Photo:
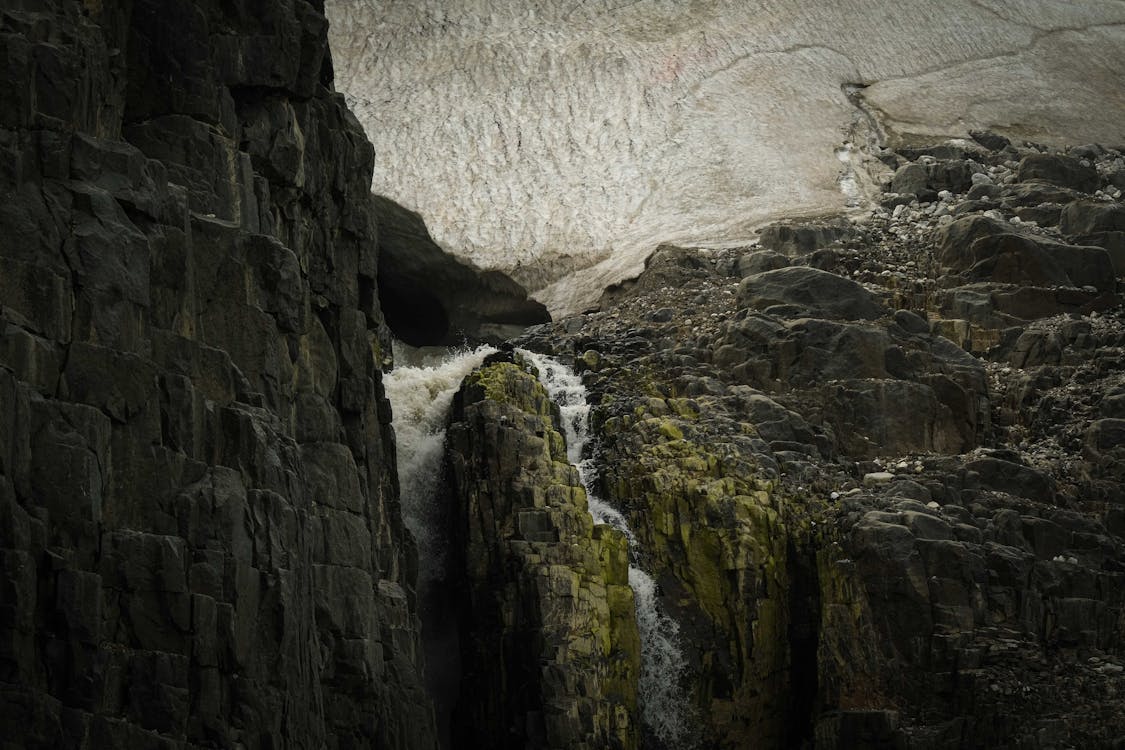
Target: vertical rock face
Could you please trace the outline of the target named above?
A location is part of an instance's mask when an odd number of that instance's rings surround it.
[[[9,72],[0,87],[0,599],[0,723],[11,746],[124,747],[432,747],[432,714],[419,686],[416,619],[408,592],[410,549],[398,515],[388,411],[375,362],[382,326],[376,295],[375,225],[368,196],[373,150],[332,86],[321,3],[138,0],[122,3],[16,1],[0,12],[0,47]]]
[[[791,600],[800,584],[800,561],[789,560],[789,549],[804,535],[798,518],[787,510],[772,461],[761,456],[761,445],[749,434],[732,434],[716,428],[720,409],[684,398],[660,399],[652,396],[628,413],[607,418],[604,423],[606,467],[602,475],[607,494],[616,507],[624,508],[663,592],[663,601],[680,624],[689,668],[696,727],[705,747],[797,747],[804,738],[800,725],[812,696],[801,692],[801,657],[792,647],[815,648],[815,639],[793,637],[806,615]]]
[[[525,748],[633,748],[637,747],[636,688],[640,657],[632,591],[628,583],[628,548],[623,534],[606,526],[593,526],[576,469],[568,463],[564,440],[557,428],[558,412],[537,379],[512,362],[495,362],[471,374],[456,399],[448,441],[451,490],[459,516],[455,533],[458,562],[465,572],[461,608],[462,687],[453,732],[466,747]]]

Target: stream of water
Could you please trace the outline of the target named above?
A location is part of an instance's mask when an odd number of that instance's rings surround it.
[[[587,493],[589,510],[596,524],[607,524],[621,531],[628,540],[630,551],[629,583],[634,592],[637,624],[642,648],[641,671],[638,688],[643,724],[664,747],[681,749],[690,745],[691,729],[687,697],[680,683],[686,662],[680,647],[678,624],[664,612],[659,603],[657,586],[653,578],[638,566],[641,551],[636,537],[623,514],[604,501],[598,494],[596,465],[590,451],[589,406],[585,387],[577,374],[555,359],[520,349],[520,353],[538,369],[541,381],[554,401],[559,405],[567,444],[568,458],[577,468]]]
[[[449,511],[443,507],[444,444],[452,401],[464,378],[496,349],[490,347],[456,350],[418,350],[396,343],[394,349],[395,368],[383,376],[385,392],[392,405],[402,512],[405,525],[416,540],[418,559],[417,593],[425,660],[425,683],[433,704],[441,748],[452,747],[450,720],[460,689],[460,647],[454,594],[447,583]]]
[[[447,558],[444,511],[440,506],[440,486],[446,429],[453,397],[459,388],[463,379],[496,349],[485,346],[476,349],[424,351],[395,344],[394,354],[397,367],[384,375],[383,382],[386,394],[392,406],[396,444],[401,506],[405,524],[414,537],[419,551],[419,588],[422,592],[433,582],[443,577]]]
[[[415,350],[395,344],[395,368],[383,376],[385,392],[392,405],[397,448],[397,465],[404,522],[417,541],[419,564],[418,591],[427,661],[427,683],[442,724],[456,699],[459,674],[455,617],[443,587],[448,561],[447,541],[448,511],[441,506],[445,434],[452,400],[463,379],[496,349],[482,346],[474,350]],[[552,358],[520,350],[539,371],[541,381],[560,408],[570,462],[576,466],[588,496],[589,511],[596,523],[609,525],[621,531],[628,540],[630,551],[629,583],[634,592],[642,661],[638,688],[643,724],[661,746],[680,750],[691,745],[687,698],[679,683],[686,663],[679,644],[679,625],[661,609],[655,580],[636,564],[640,557],[640,546],[624,515],[600,498],[596,490],[596,468],[590,452],[589,406],[581,379],[572,370]],[[440,727],[448,745],[448,725]]]

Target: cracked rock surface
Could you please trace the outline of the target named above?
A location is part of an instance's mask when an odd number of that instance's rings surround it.
[[[761,231],[760,241],[738,249],[659,248],[639,277],[606,292],[599,310],[529,330],[522,344],[573,360],[593,397],[600,495],[627,516],[667,608],[680,623],[701,747],[934,747],[1117,748],[1125,726],[1125,496],[1122,491],[1125,318],[1121,294],[1120,176],[1125,160],[1119,151],[1090,145],[1063,150],[1012,145],[994,133],[975,133],[974,139],[877,153],[895,171],[878,206],[865,217],[786,221]]]

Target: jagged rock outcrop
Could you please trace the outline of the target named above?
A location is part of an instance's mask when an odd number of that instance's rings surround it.
[[[818,731],[842,732],[843,725],[880,720],[888,730],[879,747],[892,747],[896,738],[908,734],[916,747],[995,747],[1022,742],[1031,747],[1115,747],[1121,733],[1123,617],[1125,613],[1125,543],[1106,528],[1105,515],[1079,505],[1059,506],[1052,478],[1004,453],[967,460],[928,459],[882,491],[853,493],[831,516],[817,562],[823,615],[819,655],[822,697],[826,704],[862,710],[831,718]]]
[[[449,489],[456,512],[454,534],[460,595],[461,690],[452,724],[457,746],[507,748],[636,748],[638,743],[637,694],[640,654],[633,594],[628,581],[628,544],[618,530],[593,523],[577,471],[568,461],[557,408],[533,373],[502,355],[470,374],[455,399],[448,440]]]
[[[384,197],[376,196],[374,200],[379,224],[379,261],[378,276],[381,307],[396,338],[412,346],[463,345],[468,341],[498,343],[517,334],[527,326],[548,321],[550,317],[541,303],[528,299],[526,290],[500,271],[482,271],[442,250],[433,240],[420,216]]]
[[[411,547],[398,514],[388,410],[375,358],[386,345],[376,290],[375,222],[368,194],[373,150],[333,86],[322,3],[292,0],[271,3],[144,0],[116,3],[55,1],[6,3],[0,14],[0,49],[8,67],[0,89],[0,681],[0,718],[5,744],[15,747],[434,747],[432,712],[420,686],[417,621],[412,600]]]
[[[575,359],[595,403],[602,496],[626,514],[690,649],[687,678],[705,746],[780,747],[970,748],[1003,746],[1116,748],[1125,729],[1125,501],[1121,481],[1125,332],[1118,277],[1107,250],[1087,236],[1112,246],[1121,194],[1113,179],[1124,158],[1113,149],[1085,147],[1064,155],[981,136],[995,151],[964,142],[878,154],[896,169],[916,164],[928,182],[916,192],[885,195],[885,205],[820,247],[785,255],[754,247],[721,251],[660,248],[641,277],[603,297],[603,309],[527,332],[525,345]],[[970,175],[939,190],[930,187],[938,160],[944,175]]]

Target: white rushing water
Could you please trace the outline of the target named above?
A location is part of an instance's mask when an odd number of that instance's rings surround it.
[[[439,599],[447,561],[444,510],[439,506],[446,425],[453,398],[464,378],[496,349],[482,346],[474,350],[416,350],[395,344],[396,367],[383,378],[385,392],[392,405],[397,447],[397,462],[404,522],[417,541],[419,562],[419,591],[423,604],[423,616],[429,666],[452,657],[456,647],[446,623],[435,621],[448,619]],[[570,460],[577,468],[587,492],[590,512],[595,522],[610,525],[625,534],[630,548],[629,584],[634,591],[637,623],[642,647],[641,671],[638,689],[644,726],[665,746],[681,749],[691,745],[687,701],[679,682],[686,663],[679,645],[679,627],[659,606],[655,580],[635,564],[639,551],[638,542],[625,517],[595,492],[596,470],[592,457],[584,455],[589,442],[589,407],[584,386],[577,375],[556,360],[530,352],[520,351],[538,369],[545,388],[560,407]],[[447,674],[432,674],[427,677],[432,692],[456,696],[456,685]]]
[[[495,348],[483,346],[476,349],[423,351],[407,349],[395,342],[395,362],[403,363],[384,375],[383,381],[386,395],[392,405],[402,510],[405,523],[417,542],[419,559],[419,588],[424,589],[432,582],[442,578],[446,560],[445,540],[442,531],[445,525],[437,494],[442,477],[442,465],[446,423],[453,398],[463,379]]]
[[[596,523],[609,525],[621,531],[628,540],[630,551],[629,583],[634,592],[637,624],[642,648],[641,671],[638,688],[643,723],[665,747],[681,749],[690,746],[692,733],[687,698],[680,684],[686,661],[679,645],[679,625],[659,607],[656,583],[650,575],[637,566],[639,544],[624,515],[600,498],[596,490],[596,468],[592,456],[584,455],[589,442],[589,406],[580,377],[563,364],[549,357],[520,349],[520,353],[539,370],[540,378],[552,399],[559,405],[567,444],[568,458],[577,468],[587,493],[590,513]]]

